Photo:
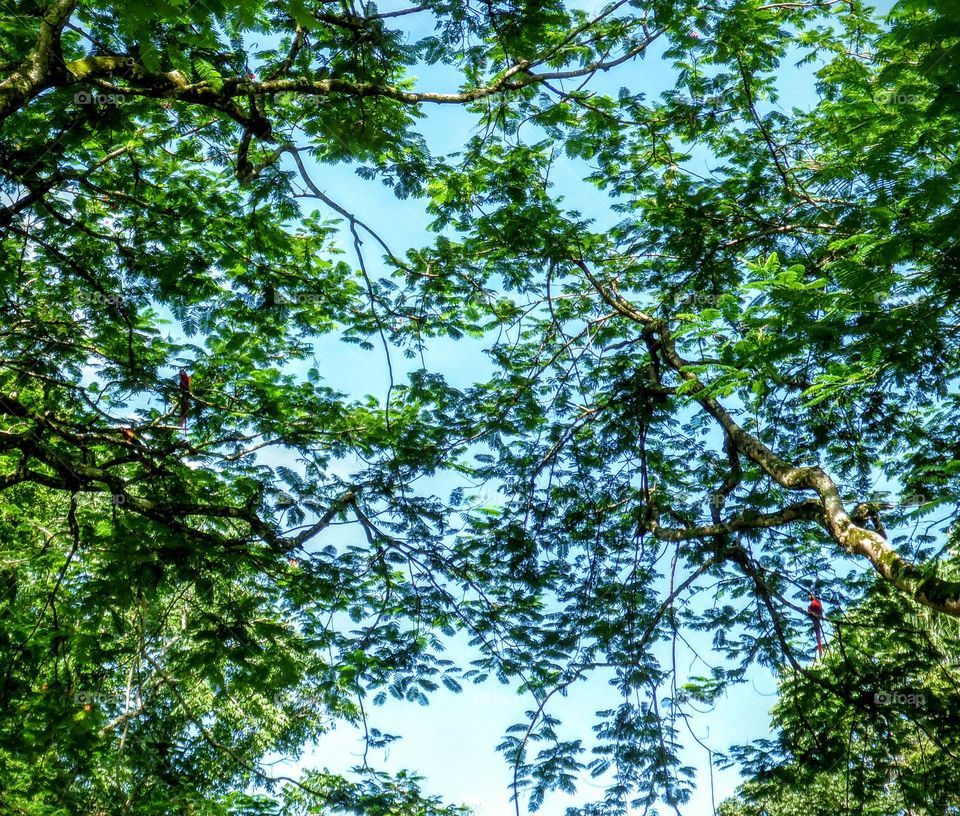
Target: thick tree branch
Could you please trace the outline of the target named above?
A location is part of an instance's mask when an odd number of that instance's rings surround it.
[[[820,520],[823,515],[822,504],[816,499],[811,499],[786,507],[774,513],[744,513],[725,522],[682,528],[663,528],[656,517],[647,521],[647,528],[656,538],[666,541],[682,541],[719,536],[738,531],[779,527],[790,522],[800,520]]]
[[[156,98],[175,99],[198,104],[226,113],[258,136],[269,136],[267,122],[245,113],[236,103],[235,98],[281,93],[327,96],[338,94],[355,98],[384,98],[407,104],[466,104],[497,94],[551,81],[586,77],[598,71],[611,69],[641,54],[663,31],[652,32],[644,40],[616,58],[596,61],[576,69],[535,73],[529,69],[538,61],[521,60],[501,73],[488,84],[454,93],[409,91],[395,86],[333,78],[320,80],[300,79],[270,79],[258,82],[245,78],[225,78],[218,88],[208,82],[191,83],[178,71],[162,73],[147,71],[130,56],[90,56],[61,65],[59,53],[59,34],[76,0],[60,0],[45,17],[38,43],[31,56],[8,80],[0,84],[0,122],[47,88],[73,85],[83,81],[95,82],[121,78],[127,81],[127,85],[111,87],[115,92]]]
[[[648,330],[653,329],[660,337],[662,353],[667,364],[678,376],[689,384],[687,392],[716,420],[737,450],[756,464],[781,487],[793,491],[811,490],[817,493],[822,508],[824,525],[834,541],[850,554],[865,557],[882,577],[923,604],[938,611],[960,617],[960,582],[945,580],[922,570],[904,559],[893,549],[881,533],[858,526],[846,511],[835,483],[820,466],[794,466],[782,459],[759,439],[744,430],[710,392],[708,388],[690,368],[689,362],[680,356],[667,322],[637,309],[614,289],[601,283],[581,258],[575,258],[571,260],[582,271],[603,299],[620,314]]]
[[[42,16],[36,43],[26,60],[0,83],[0,123],[57,79],[65,80],[60,47],[61,33],[76,5],[78,0],[55,0]]]

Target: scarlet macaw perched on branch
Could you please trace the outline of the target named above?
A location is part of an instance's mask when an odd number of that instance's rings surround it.
[[[823,631],[822,626],[823,606],[820,601],[814,594],[809,593],[810,603],[807,610],[813,621],[814,630],[816,638],[817,654],[818,659],[823,655]]]

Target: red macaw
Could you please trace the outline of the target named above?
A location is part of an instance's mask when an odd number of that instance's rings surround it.
[[[822,627],[823,605],[813,593],[809,594],[810,599],[810,603],[807,610],[812,619],[816,638],[817,653],[818,659],[823,655],[823,631]]]

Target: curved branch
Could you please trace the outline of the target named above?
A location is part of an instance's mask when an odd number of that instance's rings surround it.
[[[685,528],[662,528],[656,518],[646,521],[647,530],[660,540],[674,542],[719,536],[738,531],[779,527],[790,522],[800,520],[823,520],[823,507],[818,499],[809,499],[803,502],[786,507],[774,513],[744,513],[728,521]]]
[[[0,123],[53,83],[55,76],[62,78],[63,66],[60,45],[61,33],[77,4],[77,0],[54,0],[42,16],[35,46],[25,60],[7,77],[0,84]]]
[[[654,41],[664,33],[662,29],[649,34],[644,40],[614,59],[598,60],[572,70],[535,73],[529,69],[538,60],[520,60],[487,84],[457,92],[426,92],[408,91],[396,86],[334,78],[317,80],[299,79],[269,79],[259,82],[246,78],[224,78],[218,89],[207,82],[189,83],[181,73],[174,71],[163,73],[147,71],[128,56],[92,56],[70,62],[66,66],[70,84],[85,80],[124,78],[141,85],[116,89],[137,95],[179,99],[222,109],[236,97],[290,92],[323,96],[338,94],[359,98],[380,97],[408,104],[462,104],[480,100],[493,95],[551,81],[585,77],[602,70],[609,70],[639,55]]]
[[[781,458],[758,438],[744,430],[690,368],[690,363],[677,352],[675,340],[667,322],[637,309],[614,289],[602,285],[581,257],[571,261],[582,271],[606,303],[623,316],[658,334],[664,359],[670,368],[689,385],[687,392],[716,420],[737,450],[756,464],[781,487],[791,491],[815,491],[822,509],[824,525],[834,541],[850,554],[865,557],[883,578],[922,604],[940,612],[960,617],[960,582],[942,579],[919,568],[901,557],[880,532],[858,526],[845,509],[835,482],[820,466],[795,466]]]

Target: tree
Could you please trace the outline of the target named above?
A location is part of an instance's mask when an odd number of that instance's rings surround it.
[[[939,814],[955,813],[960,803],[956,766],[957,656],[959,650],[957,621],[912,605],[879,580],[862,605],[837,619],[835,644],[821,665],[807,675],[785,676],[773,717],[779,732],[773,745],[740,747],[733,755],[750,770],[750,779],[741,789],[741,796],[720,806],[721,816],[755,816],[797,813],[824,814],[841,812]]]
[[[435,687],[495,674],[533,695],[530,718],[511,729],[502,746],[533,806],[586,768],[610,784],[594,815],[686,801],[690,784],[677,733],[690,700],[712,701],[754,661],[805,672],[804,590],[821,588],[828,609],[850,608],[878,579],[933,613],[960,615],[960,586],[936,538],[896,538],[904,521],[955,508],[957,463],[955,224],[955,11],[903,2],[887,26],[858,3],[613,3],[592,14],[560,4],[429,3],[395,10],[308,2],[152,5],[56,1],[20,4],[0,26],[3,326],[0,383],[4,646],[0,754],[3,806],[15,813],[454,812],[420,792],[417,778],[359,769],[355,779],[313,772],[278,786],[260,764],[273,750],[295,752],[339,718],[365,724],[369,701],[392,695],[422,702]],[[384,404],[348,397],[314,359],[319,335],[413,353],[438,336],[488,339],[495,375],[462,393],[426,369],[394,384]],[[312,165],[344,161],[407,198],[427,199],[438,239],[400,254],[312,178]],[[599,713],[594,744],[563,737],[549,707],[569,686],[596,671],[611,671],[620,700]],[[684,677],[652,648],[687,628],[712,633],[721,662],[708,677]],[[814,62],[822,99],[809,111],[774,110],[776,72],[794,48]],[[461,157],[433,156],[421,120],[433,105],[461,105],[477,126]],[[610,196],[615,221],[568,208],[550,178],[553,168],[581,170]],[[479,509],[459,490],[448,500],[415,487],[441,470],[499,485],[503,501]],[[646,92],[633,70],[657,46],[675,81],[660,99]],[[422,91],[411,75],[425,64],[455,68],[461,87]],[[341,218],[357,252],[350,264],[335,255],[336,225],[298,206],[316,202]],[[469,670],[441,658],[442,639],[461,631],[479,650]],[[878,476],[912,498],[894,507],[873,493]],[[390,276],[370,272],[364,241],[382,250]],[[363,546],[331,535],[345,521],[363,531]],[[333,464],[362,461],[346,479]],[[192,376],[181,393],[176,369]]]
[[[596,813],[623,813],[634,790],[638,808],[661,796],[672,805],[685,801],[685,783],[677,743],[691,701],[712,702],[756,660],[803,674],[809,629],[805,593],[825,594],[829,610],[849,609],[872,583],[864,564],[912,601],[955,617],[959,587],[943,533],[956,519],[956,302],[951,268],[955,228],[955,111],[948,73],[957,33],[953,10],[902,3],[886,28],[854,4],[826,22],[776,6],[743,3],[727,17],[699,21],[697,42],[675,45],[681,81],[658,105],[630,87],[614,98],[573,92],[518,109],[512,120],[516,142],[493,152],[481,137],[434,199],[440,218],[466,237],[456,244],[440,242],[425,262],[436,275],[471,268],[470,285],[506,283],[523,305],[491,352],[502,371],[467,397],[470,405],[486,404],[493,460],[484,473],[510,486],[500,515],[477,526],[477,542],[493,541],[556,592],[545,638],[565,651],[539,678],[542,699],[594,670],[613,667],[623,704],[602,714],[589,768],[600,775],[615,767],[617,781]],[[561,743],[542,706],[507,747],[537,794],[586,760],[582,742]],[[594,218],[558,203],[547,184],[556,143],[590,163],[592,182],[610,192],[619,221],[592,226]],[[787,42],[783,25],[815,68],[819,101],[809,112],[769,109]],[[690,678],[652,655],[652,643],[682,636],[685,628],[714,634],[709,676]],[[515,135],[530,120],[541,124],[548,136],[532,146]],[[528,750],[534,737],[559,746],[534,758]],[[451,187],[470,195],[449,201]]]

